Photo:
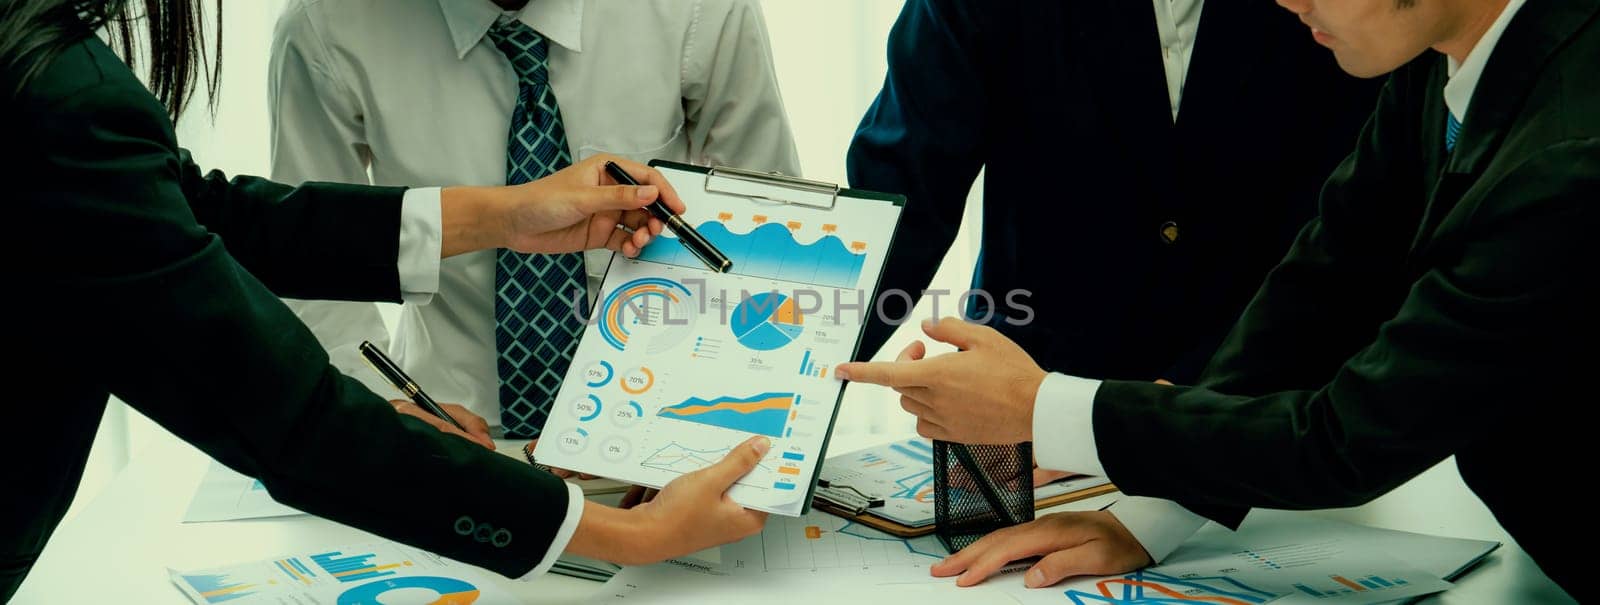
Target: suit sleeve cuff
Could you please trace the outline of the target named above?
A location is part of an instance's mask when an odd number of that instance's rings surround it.
[[[1036,396],[1033,419],[1034,453],[1040,467],[1050,469],[1100,476],[1106,475],[1098,457],[1093,428],[1093,402],[1101,381],[1051,373],[1042,382]]]
[[[402,199],[401,218],[397,264],[402,301],[413,304],[427,304],[438,290],[442,247],[441,188],[418,188],[406,190]]]
[[[1173,501],[1143,497],[1132,496],[1121,498],[1108,509],[1140,543],[1151,557],[1155,565],[1160,563],[1206,523],[1206,519],[1195,514]]]
[[[568,490],[567,509],[565,519],[555,535],[545,555],[538,565],[519,579],[525,581],[535,579],[550,570],[562,555],[578,527],[584,509],[585,499],[581,488],[570,482],[564,482]]]

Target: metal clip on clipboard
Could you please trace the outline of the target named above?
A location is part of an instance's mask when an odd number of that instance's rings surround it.
[[[842,188],[837,184],[789,176],[774,172],[768,173],[724,166],[714,166],[706,173],[704,189],[708,194],[732,195],[775,203],[807,207],[831,211],[835,206]],[[787,189],[780,198],[771,189]]]
[[[871,508],[884,507],[885,499],[870,496],[851,486],[831,482],[819,479],[818,488],[815,497],[832,505],[848,511],[852,514],[859,515]]]

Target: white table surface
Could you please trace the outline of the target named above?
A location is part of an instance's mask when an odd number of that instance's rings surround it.
[[[13,601],[17,605],[79,603],[188,604],[187,599],[170,583],[166,569],[196,569],[263,559],[281,554],[376,539],[372,534],[312,516],[193,524],[179,522],[211,458],[168,434],[140,452],[97,498],[60,526]],[[1575,602],[1544,576],[1525,553],[1513,543],[1480,502],[1464,486],[1449,460],[1390,494],[1359,508],[1306,513],[1360,524],[1432,534],[1500,541],[1504,544],[1448,591],[1425,602],[1454,605]],[[503,581],[506,588],[531,603],[581,603],[596,598],[600,583],[549,574],[530,582]],[[829,451],[842,452],[889,440],[891,436],[856,435],[835,437]],[[1116,493],[1066,505],[1062,508],[1093,510],[1113,500]],[[996,595],[974,592],[972,602],[1007,602]]]

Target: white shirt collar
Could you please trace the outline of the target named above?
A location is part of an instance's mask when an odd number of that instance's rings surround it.
[[[585,0],[530,0],[527,5],[516,14],[517,19],[532,28],[550,41],[574,52],[581,52],[582,24]],[[460,59],[484,38],[491,27],[505,12],[490,0],[438,0]]]
[[[1505,29],[1526,0],[1509,0],[1499,16],[1483,35],[1467,56],[1464,61],[1458,62],[1452,57],[1447,56],[1448,80],[1444,88],[1444,96],[1449,111],[1459,120],[1464,121],[1467,116],[1467,111],[1485,66]]]

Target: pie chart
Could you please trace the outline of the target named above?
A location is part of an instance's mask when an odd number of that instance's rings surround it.
[[[803,331],[803,318],[793,299],[775,292],[765,292],[752,295],[735,308],[730,319],[731,330],[739,343],[752,350],[763,351],[779,349],[787,345],[800,336]]]

